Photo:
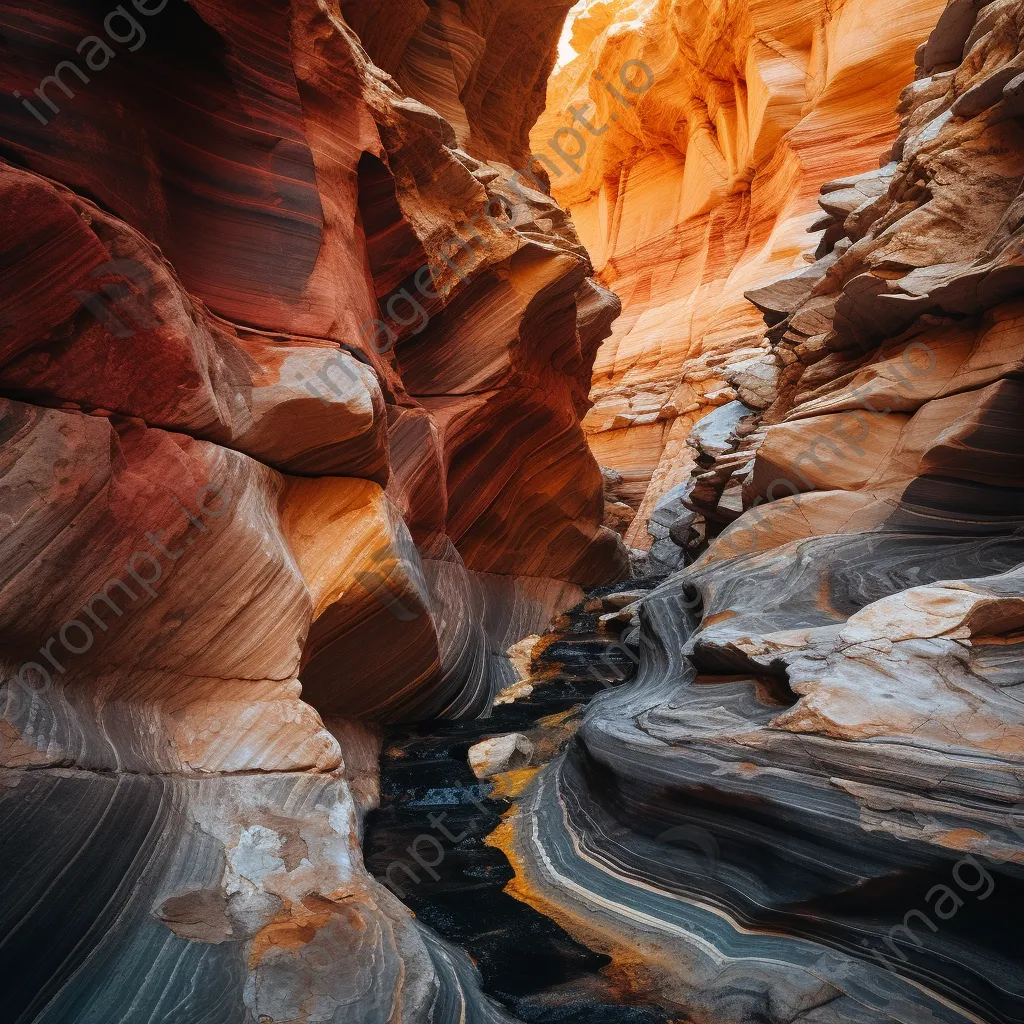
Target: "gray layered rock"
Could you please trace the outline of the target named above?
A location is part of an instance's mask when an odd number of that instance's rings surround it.
[[[775,373],[761,374],[756,417],[727,434],[709,429],[692,443],[708,456],[674,497],[702,510],[712,538],[705,552],[640,603],[639,670],[631,684],[597,698],[564,758],[540,775],[523,799],[514,842],[529,891],[608,953],[668,1005],[699,1024],[925,1022],[1007,1024],[1024,1019],[1024,961],[1015,935],[1024,892],[1024,717],[1021,713],[1024,560],[1022,335],[1024,134],[1017,118],[1024,3],[953,1],[918,56],[919,78],[903,92],[900,136],[881,170],[824,186],[818,263],[750,296],[766,312]],[[751,369],[743,363],[723,369],[742,397]]]

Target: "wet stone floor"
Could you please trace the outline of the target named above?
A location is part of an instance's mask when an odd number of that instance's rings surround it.
[[[549,666],[553,674],[513,703],[498,704],[488,719],[389,729],[386,733],[381,768],[381,807],[368,818],[364,847],[366,864],[376,877],[398,895],[423,923],[470,954],[482,976],[484,990],[526,1024],[667,1024],[678,1019],[653,1006],[621,1004],[601,971],[610,959],[579,944],[555,922],[502,890],[514,873],[503,852],[485,842],[513,801],[496,794],[493,783],[476,778],[468,763],[468,749],[482,739],[503,734],[535,730],[542,719],[561,722],[564,736],[590,700],[614,679],[625,681],[635,665],[625,653],[607,650],[620,636],[600,630],[597,605],[604,594],[625,589],[623,584],[594,591],[585,602],[562,617],[533,666]],[[654,579],[628,585],[646,590],[658,582]]]

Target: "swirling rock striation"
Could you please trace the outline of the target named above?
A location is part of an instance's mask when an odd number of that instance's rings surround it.
[[[381,769],[381,805],[367,820],[364,856],[377,877],[413,909],[418,919],[468,951],[481,972],[484,988],[524,1022],[577,1024],[675,1024],[677,1017],[651,1005],[645,993],[622,991],[603,970],[609,959],[572,940],[558,925],[503,890],[514,880],[507,860],[487,836],[505,827],[500,819],[539,766],[551,760],[574,731],[589,697],[629,670],[629,658],[615,647],[616,635],[599,627],[600,614],[625,597],[612,585],[589,595],[588,601],[557,619],[550,634],[525,638],[514,656],[523,678],[500,697],[492,717],[480,720],[391,727],[386,731]],[[631,585],[649,588],[642,580]]]
[[[479,995],[475,973],[467,957],[418,925],[397,899],[366,875],[359,852],[360,823],[351,783],[338,773],[194,774],[98,774],[82,770],[4,771],[3,822],[18,837],[19,855],[9,860],[4,886],[3,923],[7,1015],[12,1020],[66,1021],[94,1018],[207,1022],[257,1020],[390,1021],[396,1004],[407,1019],[446,1022],[462,1015],[494,1024],[513,1019]],[[46,854],[26,861],[26,849]]]
[[[574,938],[613,958],[612,970],[697,1022],[1016,1022],[1024,1019],[1024,965],[1015,932],[1024,901],[1024,720],[1021,715],[1022,541],[1019,462],[1024,443],[1020,398],[1024,148],[1019,100],[1024,4],[952,1],[916,55],[917,75],[900,97],[901,129],[883,167],[824,185],[816,262],[749,295],[766,316],[771,358],[754,403],[742,354],[721,373],[760,411],[740,417],[724,439],[697,443],[705,462],[690,479],[674,538],[686,547],[697,509],[714,539],[697,561],[669,578],[641,604],[637,680],[595,700],[564,759],[537,777],[503,841],[517,868],[517,894],[550,913]]]
[[[514,179],[510,165],[541,99],[516,106],[518,125],[506,117],[521,86],[545,79],[557,38],[558,4],[523,22],[526,37],[500,37],[509,5],[477,3],[467,16],[484,42],[465,109],[479,132],[457,139],[442,90],[431,107],[430,46],[419,45],[403,86],[371,62],[338,3],[149,2],[116,9],[67,0],[41,6],[15,0],[0,11],[0,223],[0,670],[0,730],[7,888],[1,929],[12,1020],[27,1021],[431,1021],[508,1019],[479,993],[472,964],[415,923],[361,868],[360,817],[373,798],[374,757],[358,723],[481,716],[514,673],[503,652],[593,585],[620,578],[629,567],[620,539],[603,527],[603,479],[581,428],[595,353],[619,302],[592,279],[589,260],[565,215],[547,195]],[[512,45],[520,73],[498,78]]]
[[[401,0],[384,6],[371,0],[341,0],[342,11],[376,64],[394,76],[405,93],[435,108],[453,128],[460,146],[476,155],[525,169],[529,158],[529,133],[545,106],[547,82],[555,61],[555,48],[573,0]]]

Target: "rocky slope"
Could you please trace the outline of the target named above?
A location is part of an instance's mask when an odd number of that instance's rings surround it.
[[[736,396],[720,372],[724,360],[736,364],[742,351],[749,359],[741,379],[745,401],[759,408],[770,401],[771,381],[766,379],[764,326],[743,293],[804,265],[803,250],[815,251],[805,231],[822,216],[815,199],[822,181],[873,169],[896,133],[895,103],[912,72],[914,51],[936,23],[943,0],[910,0],[896,8],[876,0],[800,0],[723,0],[713,3],[661,0],[593,0],[575,17],[571,43],[578,54],[551,78],[546,111],[532,134],[535,153],[546,158],[554,196],[569,209],[604,283],[619,295],[625,307],[595,365],[593,396],[596,403],[584,422],[598,460],[626,477],[622,497],[640,511],[626,539],[633,547],[649,547],[648,522],[659,499],[686,478],[694,463],[685,441],[695,421]],[[570,165],[550,146],[553,138],[564,153],[584,155]]]
[[[1024,446],[1021,387],[1024,208],[1024,3],[951,0],[915,58],[917,72],[900,97],[901,130],[884,167],[823,185],[816,261],[749,296],[765,314],[770,357],[759,379],[760,408],[693,440],[701,463],[679,491],[687,509],[668,524],[669,537],[692,546],[703,528],[716,537],[695,563],[667,579],[639,608],[640,630],[626,637],[640,664],[635,682],[597,698],[565,756],[531,783],[501,840],[517,870],[516,891],[593,949],[609,955],[620,979],[698,1022],[1018,1022],[1024,1019],[1024,966],[1016,933],[1024,898],[1024,786],[1021,648],[1024,602],[1019,463]],[[749,370],[740,355],[719,371],[742,395],[748,393]]]
[[[0,440],[0,625],[3,846],[2,940],[7,1018],[19,1021],[430,1021],[506,1019],[478,992],[471,962],[424,929],[361,867],[361,815],[375,800],[376,722],[479,716],[513,673],[502,652],[592,586],[622,577],[628,566],[620,540],[602,527],[603,479],[581,431],[594,356],[619,303],[590,277],[589,259],[560,208],[512,172],[541,96],[522,102],[548,75],[566,2],[517,5],[524,34],[507,33],[508,4],[416,5],[403,40],[374,28],[374,6],[305,0],[267,5],[207,0],[137,3],[127,10],[62,0],[44,6],[15,0],[0,11],[4,105],[0,114]],[[414,96],[429,93],[431,32],[462,31],[456,76],[470,76],[462,119],[437,95],[452,124]],[[518,74],[495,82],[513,46]],[[386,69],[372,64],[351,25]]]

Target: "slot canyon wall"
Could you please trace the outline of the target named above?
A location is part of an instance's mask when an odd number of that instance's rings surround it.
[[[739,395],[754,408],[771,402],[771,361],[760,316],[743,294],[813,260],[815,244],[806,231],[823,216],[815,200],[822,182],[875,168],[897,132],[896,98],[913,73],[915,50],[937,22],[944,0],[912,0],[897,7],[874,0],[779,2],[772,0],[725,0],[713,4],[675,0],[594,0],[577,13],[571,29],[576,56],[559,68],[549,84],[547,109],[533,132],[534,151],[545,158],[553,194],[570,212],[603,282],[620,296],[624,309],[596,360],[592,396],[595,402],[584,423],[597,460],[623,477],[615,493],[638,514],[626,535],[629,545],[646,549],[652,544],[647,525],[657,504],[686,478],[694,464],[685,440],[697,420]],[[638,96],[621,80],[644,83],[632,60],[645,63],[655,84]],[[562,151],[583,154],[571,169],[548,144],[556,135]],[[726,360],[733,367],[731,385],[721,373]]]
[[[1024,810],[1022,498],[1024,305],[1024,3],[951,0],[915,56],[915,73],[899,96],[900,131],[883,166],[822,184],[815,262],[750,292],[768,325],[757,408],[722,407],[696,425],[689,441],[696,467],[683,481],[667,540],[700,556],[627,610],[622,644],[636,652],[637,678],[596,698],[564,755],[530,782],[497,838],[517,868],[514,891],[613,962],[607,973],[697,1022],[922,1022],[1008,1024],[1024,1020],[1024,967],[1018,935],[1024,900]],[[750,364],[742,347],[718,363],[716,374],[743,395]]]
[[[437,1021],[507,1019],[478,989],[470,961],[425,929],[361,867],[362,815],[376,800],[379,722],[480,716],[514,673],[503,652],[593,586],[623,577],[629,566],[619,538],[602,527],[602,477],[581,429],[595,352],[620,307],[597,282],[570,222],[548,196],[514,180],[569,3],[467,4],[455,64],[430,64],[431,33],[459,12],[454,3],[389,5],[345,3],[140,0],[117,13],[92,0],[14,1],[0,11],[3,107],[0,113],[0,331],[0,612],[4,1012],[9,1020],[43,1022]],[[444,89],[454,73],[466,99]]]
[[[0,672],[0,968],[8,1017],[19,1024],[472,1024],[575,1021],[570,989],[547,992],[546,1017],[514,1015],[483,991],[477,962],[426,926],[363,867],[365,816],[378,804],[384,730],[407,723],[474,721],[559,678],[565,705],[485,783],[512,805],[489,840],[516,870],[505,892],[542,913],[564,957],[593,964],[618,1005],[584,1019],[662,1024],[1018,1024],[1024,1020],[1024,814],[1020,452],[1024,259],[1024,0],[915,0],[898,10],[869,0],[802,5],[596,0],[572,22],[573,58],[552,73],[570,0],[132,0],[117,17],[100,0],[9,0],[0,12]],[[581,680],[596,657],[591,627],[636,674],[580,710],[555,655],[571,650]],[[574,153],[567,110],[586,102],[579,175],[558,174],[552,138]],[[423,749],[454,764],[459,742],[442,735]],[[570,642],[537,641],[556,617]],[[649,89],[623,71],[651,69]]]

